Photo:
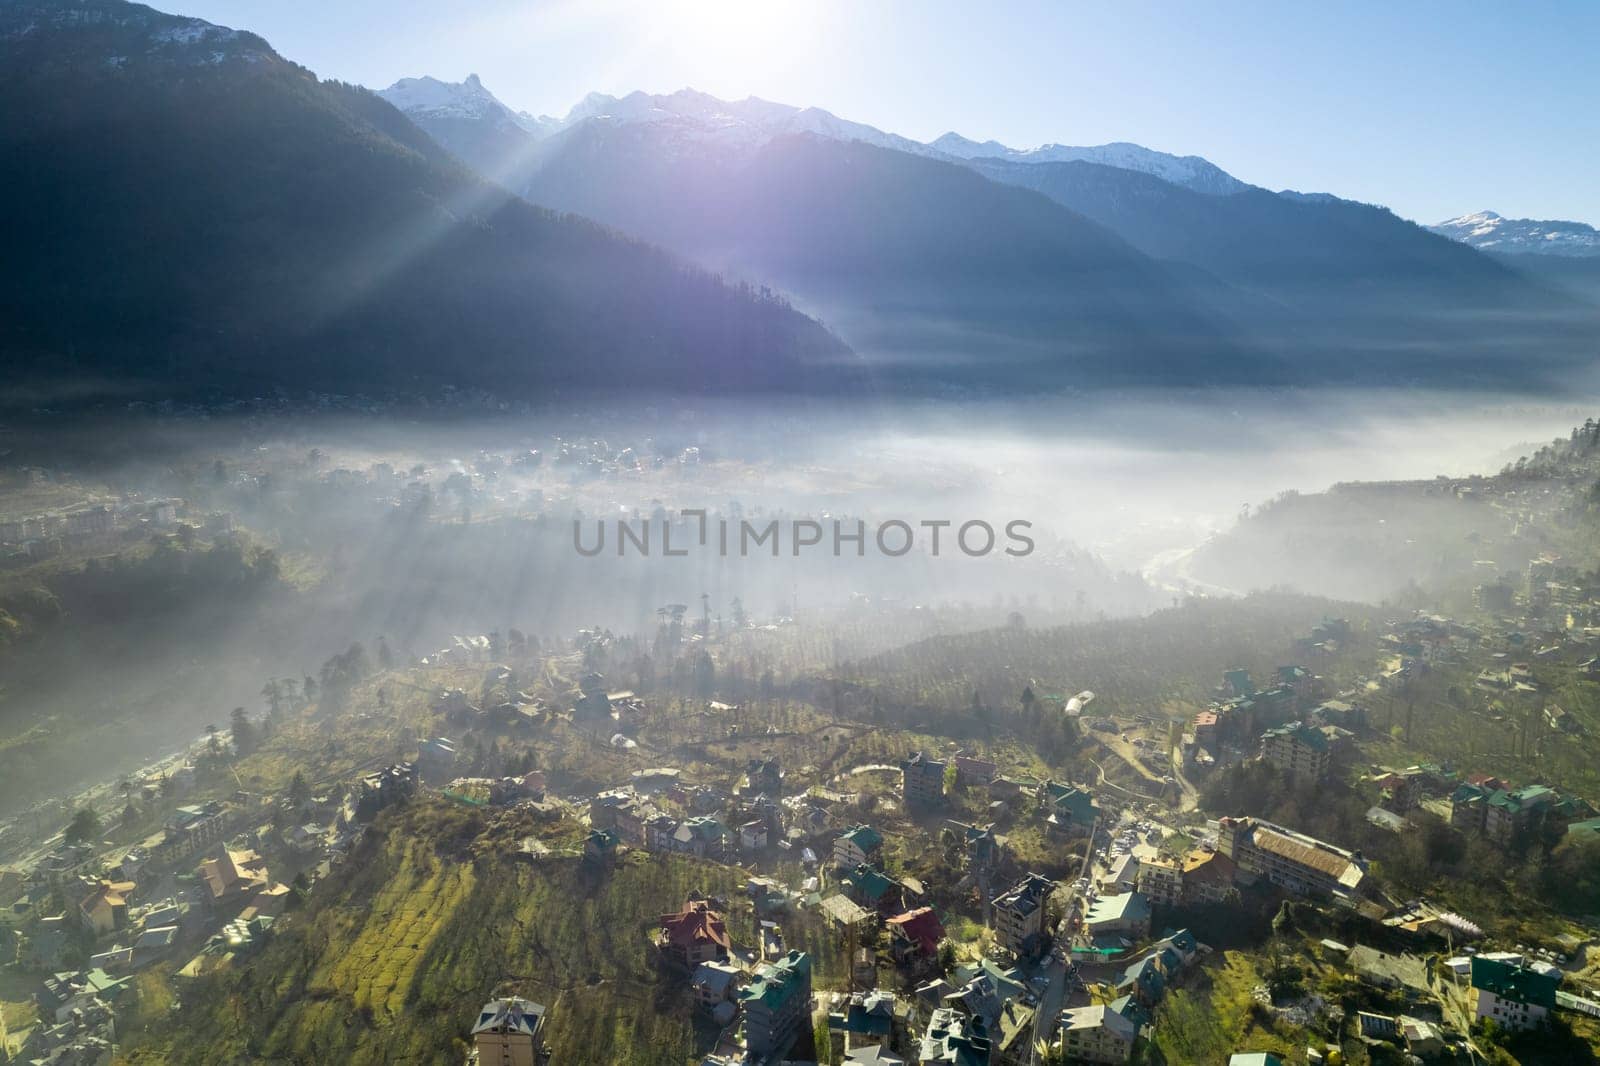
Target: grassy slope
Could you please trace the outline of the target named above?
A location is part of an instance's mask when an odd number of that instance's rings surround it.
[[[694,889],[736,894],[744,879],[732,868],[634,855],[606,875],[587,868],[575,857],[554,858],[534,868],[508,859],[511,841],[531,825],[487,821],[482,813],[425,800],[385,820],[353,860],[314,893],[306,911],[292,917],[257,958],[185,992],[186,1010],[129,1039],[131,1063],[198,1063],[263,1061],[317,1063],[444,1062],[458,1059],[475,1007],[498,992],[514,991],[551,1006],[550,1040],[559,1062],[683,1063],[697,1050],[692,1012],[678,985],[660,979],[646,942],[657,915]],[[749,944],[748,920],[734,922],[736,936]]]

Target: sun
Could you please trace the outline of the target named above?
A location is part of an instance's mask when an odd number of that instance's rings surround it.
[[[694,57],[713,76],[781,67],[810,59],[820,38],[825,9],[820,4],[775,0],[671,0],[656,7],[656,26],[677,51]]]

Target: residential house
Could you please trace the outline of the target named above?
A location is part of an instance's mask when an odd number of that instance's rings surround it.
[[[899,1030],[906,1016],[892,993],[880,990],[853,993],[827,1015],[828,1028],[839,1050],[846,1052],[871,1047],[893,1050],[903,1043]]]
[[[757,971],[754,978],[738,995],[743,1015],[743,1029],[746,1048],[756,1057],[772,1057],[785,1051],[804,1028],[809,1027],[812,999],[812,963],[809,956],[800,951],[790,951],[779,959],[762,965]]]
[[[718,859],[726,852],[728,832],[717,819],[704,815],[689,818],[680,823],[673,834],[673,850],[703,858]]]
[[[1054,882],[1038,874],[1030,873],[993,901],[995,935],[997,944],[1016,955],[1028,955],[1037,950],[1043,937],[1046,903],[1054,887]]]
[[[584,857],[586,862],[599,865],[606,865],[613,861],[620,852],[621,836],[613,827],[603,829],[592,829],[585,838]]]
[[[749,760],[741,794],[748,795],[763,795],[775,798],[781,796],[784,777],[780,762],[776,757],[764,757]]]
[[[872,827],[858,824],[842,832],[834,841],[832,854],[834,865],[850,871],[863,864],[876,864],[881,858],[883,839],[880,833]]]
[[[78,911],[81,926],[97,937],[128,927],[128,898],[136,889],[135,883],[128,881],[114,882],[100,879],[79,902]]]
[[[470,1061],[474,1066],[540,1066],[543,1051],[546,1009],[543,1005],[519,998],[491,1000],[481,1010],[472,1028],[473,1052]]]
[[[1300,722],[1294,722],[1268,731],[1261,737],[1261,757],[1291,779],[1300,783],[1312,783],[1322,780],[1326,775],[1330,766],[1331,750],[1327,737],[1322,731]]]
[[[710,959],[701,963],[694,969],[690,984],[697,1006],[709,1013],[716,1011],[721,1004],[727,1003],[731,1006],[736,1001],[741,973],[738,965],[719,959]],[[731,1016],[732,1010],[725,1012]]]
[[[1475,1018],[1490,1019],[1503,1028],[1513,1030],[1531,1029],[1543,1024],[1554,1007],[1560,979],[1511,962],[1479,956],[1471,958],[1470,982],[1475,1002]]]
[[[881,915],[891,915],[903,911],[905,894],[902,886],[896,881],[870,865],[862,864],[842,874],[840,879],[841,889],[855,902]]]
[[[703,962],[727,959],[731,946],[723,916],[713,909],[708,900],[689,900],[679,912],[661,916],[658,942],[663,954],[686,970],[693,971]]]
[[[752,821],[739,826],[739,845],[741,851],[747,853],[759,851],[765,849],[768,844],[768,827],[764,821]]]
[[[1137,890],[1154,904],[1177,905],[1183,900],[1183,875],[1182,866],[1178,860],[1167,856],[1158,855],[1141,859],[1136,880]]]
[[[1224,901],[1235,888],[1236,866],[1232,859],[1222,852],[1215,850],[1194,849],[1184,857],[1182,868],[1183,901],[1188,904],[1220,903]]]
[[[980,1016],[960,1013],[948,1007],[942,1007],[933,1011],[919,1046],[917,1062],[924,1065],[933,1064],[956,1066],[991,1066],[992,1043],[986,1022]]]
[[[1103,1004],[1065,1009],[1061,1016],[1061,1044],[1066,1060],[1113,1066],[1120,1066],[1130,1061],[1138,1030],[1129,1019]]]
[[[920,907],[889,918],[885,924],[889,933],[891,955],[898,965],[916,972],[937,963],[939,945],[945,936],[945,931],[937,915],[931,907]]]
[[[947,763],[936,759],[926,753],[919,751],[914,753],[901,763],[902,775],[902,800],[909,807],[929,807],[939,805],[943,800]]]
[[[1054,782],[1046,782],[1045,794],[1048,812],[1046,822],[1047,828],[1053,833],[1071,838],[1090,834],[1100,813],[1090,793],[1082,789]]]
[[[665,813],[654,815],[645,822],[645,836],[644,845],[650,851],[665,852],[674,850],[674,837],[678,827],[678,821]]]
[[[1151,923],[1150,903],[1144,895],[1136,891],[1117,895],[1097,897],[1090,906],[1084,918],[1085,927],[1091,936],[1123,936],[1139,939],[1149,935]]]
[[[412,762],[399,762],[362,777],[357,789],[356,808],[359,817],[368,821],[380,811],[408,799],[415,794],[418,781],[417,765]]]

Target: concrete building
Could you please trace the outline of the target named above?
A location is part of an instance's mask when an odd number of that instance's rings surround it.
[[[1148,899],[1136,891],[1118,895],[1098,897],[1090,906],[1084,918],[1084,924],[1091,936],[1125,936],[1138,939],[1148,936],[1151,928],[1151,911]]]
[[[986,1024],[980,1016],[961,1013],[949,1007],[941,1007],[933,1011],[919,1046],[917,1062],[921,1064],[948,1064],[952,1066],[989,1066],[991,1061],[992,1041]]]
[[[542,1005],[518,998],[492,1000],[483,1007],[472,1029],[474,1066],[537,1066],[542,1061],[545,1009]]]
[[[903,801],[909,806],[926,807],[938,805],[943,799],[947,764],[918,750],[901,763]]]
[[[1042,936],[1046,902],[1054,887],[1054,882],[1038,874],[1029,873],[993,902],[996,943],[1017,955],[1032,954],[1038,947]]]
[[[1368,864],[1360,855],[1286,828],[1253,818],[1221,818],[1217,850],[1231,859],[1242,873],[1253,878],[1265,878],[1271,883],[1293,894],[1352,897],[1362,890]]]
[[[1182,879],[1184,902],[1191,904],[1218,903],[1223,902],[1235,887],[1236,866],[1232,859],[1218,851],[1196,849],[1187,854],[1183,860]]]
[[[1177,905],[1183,900],[1183,874],[1181,864],[1175,859],[1164,856],[1155,856],[1141,860],[1136,879],[1137,890],[1154,904]]]
[[[1261,757],[1296,782],[1319,782],[1328,772],[1331,755],[1330,747],[1325,733],[1299,722],[1295,722],[1268,731],[1261,737]]]
[[[779,959],[761,966],[750,984],[739,992],[739,1002],[744,1013],[743,1028],[746,1047],[757,1060],[778,1055],[787,1050],[802,1030],[809,1026],[812,1000],[812,964],[809,956],[802,952],[792,950]]]
[[[1063,1010],[1061,1017],[1061,1041],[1066,1061],[1120,1066],[1130,1061],[1138,1029],[1128,1018],[1102,1004]]]
[[[832,852],[834,865],[851,871],[862,864],[876,864],[881,854],[883,839],[878,831],[866,825],[856,825],[844,831],[835,839]]]
[[[1543,974],[1507,961],[1474,956],[1470,965],[1470,979],[1475,1005],[1475,1018],[1490,1019],[1503,1028],[1514,1030],[1524,1030],[1540,1026],[1555,1006],[1556,994],[1560,981],[1559,976]]]

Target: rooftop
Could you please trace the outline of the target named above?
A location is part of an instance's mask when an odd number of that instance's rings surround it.
[[[1504,999],[1526,1004],[1540,1005],[1549,1008],[1555,1006],[1555,994],[1560,982],[1558,977],[1550,976],[1504,961],[1474,955],[1471,964],[1471,984],[1473,988],[1488,991]]]
[[[1117,895],[1098,897],[1090,907],[1086,916],[1086,924],[1093,925],[1101,923],[1121,921],[1142,921],[1150,918],[1150,904],[1145,896],[1137,892],[1129,892]]]
[[[745,1003],[760,1002],[769,1009],[776,1009],[785,1003],[800,987],[802,983],[809,985],[811,961],[808,955],[797,950],[792,950],[779,960],[763,965],[757,972],[754,978],[739,994],[740,1000]]]
[[[485,1032],[509,1032],[533,1035],[538,1031],[544,1020],[545,1006],[523,999],[511,998],[491,1001],[482,1008],[472,1030],[473,1034]]]

